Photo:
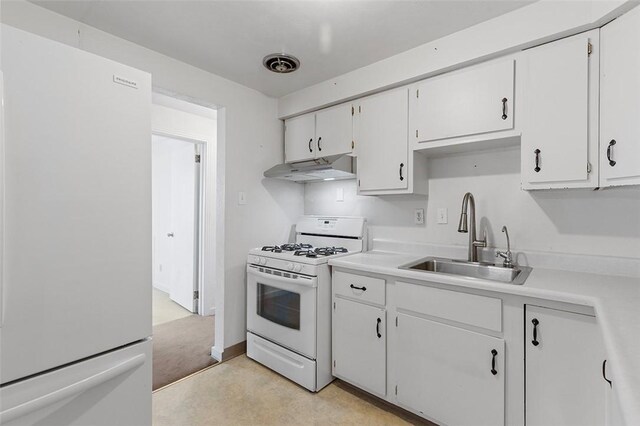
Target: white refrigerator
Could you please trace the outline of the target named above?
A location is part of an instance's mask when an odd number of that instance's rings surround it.
[[[147,73],[2,24],[3,120],[1,162],[3,188],[2,207],[2,269],[0,279],[0,425],[147,425],[151,423],[151,129],[150,123],[151,77]]]

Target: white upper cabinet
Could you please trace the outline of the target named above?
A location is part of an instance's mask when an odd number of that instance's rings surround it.
[[[523,80],[522,91],[522,129],[521,162],[522,189],[535,189],[598,187],[598,121],[599,29],[587,32],[525,51],[517,69]]]
[[[307,160],[315,158],[315,114],[307,114],[292,118],[285,121],[285,161],[288,163]]]
[[[511,59],[489,62],[431,78],[418,83],[412,90],[412,123],[411,136],[419,143],[514,129],[514,85],[515,61]]]
[[[601,29],[602,56],[601,61],[601,97],[600,120],[601,129],[600,158],[600,182],[602,187],[619,185],[640,184],[640,6],[615,20]]]
[[[335,155],[351,153],[353,144],[352,113],[352,104],[343,104],[334,107],[285,120],[285,162],[290,163],[297,162]]]
[[[350,153],[352,152],[353,138],[352,125],[353,119],[351,103],[339,105],[335,107],[316,112],[316,127],[315,131],[316,141],[316,157],[325,157],[335,155]]]
[[[409,180],[408,174],[408,89],[402,89],[385,92],[362,99],[358,105],[357,122],[358,132],[357,136],[358,154],[357,160],[358,176],[358,186],[360,191],[407,189]]]

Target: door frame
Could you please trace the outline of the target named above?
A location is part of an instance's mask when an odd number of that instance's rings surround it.
[[[194,145],[194,155],[200,155],[200,161],[196,162],[194,179],[195,181],[194,213],[195,211],[194,226],[194,283],[193,288],[197,289],[199,298],[195,299],[193,307],[195,314],[202,315],[206,315],[206,309],[204,305],[204,294],[208,291],[204,287],[204,275],[205,271],[204,252],[204,241],[206,241],[207,235],[205,223],[205,193],[206,185],[205,178],[207,145],[207,141],[194,139],[166,132],[158,131],[152,131],[152,137],[157,136],[169,138],[189,143]]]

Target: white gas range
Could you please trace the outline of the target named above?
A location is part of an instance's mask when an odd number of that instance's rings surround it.
[[[312,391],[318,391],[333,380],[331,372],[331,272],[328,263],[329,259],[362,251],[365,247],[365,219],[357,217],[335,217],[305,216],[296,223],[296,242],[262,247],[250,251],[247,264],[247,350],[248,356]]]

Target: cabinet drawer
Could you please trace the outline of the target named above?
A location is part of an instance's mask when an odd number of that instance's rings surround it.
[[[397,282],[396,287],[398,308],[457,322],[500,332],[502,331],[502,299],[447,290],[402,282]]]
[[[346,297],[351,299],[373,303],[380,305],[385,305],[385,280],[383,279],[342,272],[336,271],[333,275],[333,288],[334,294]]]

